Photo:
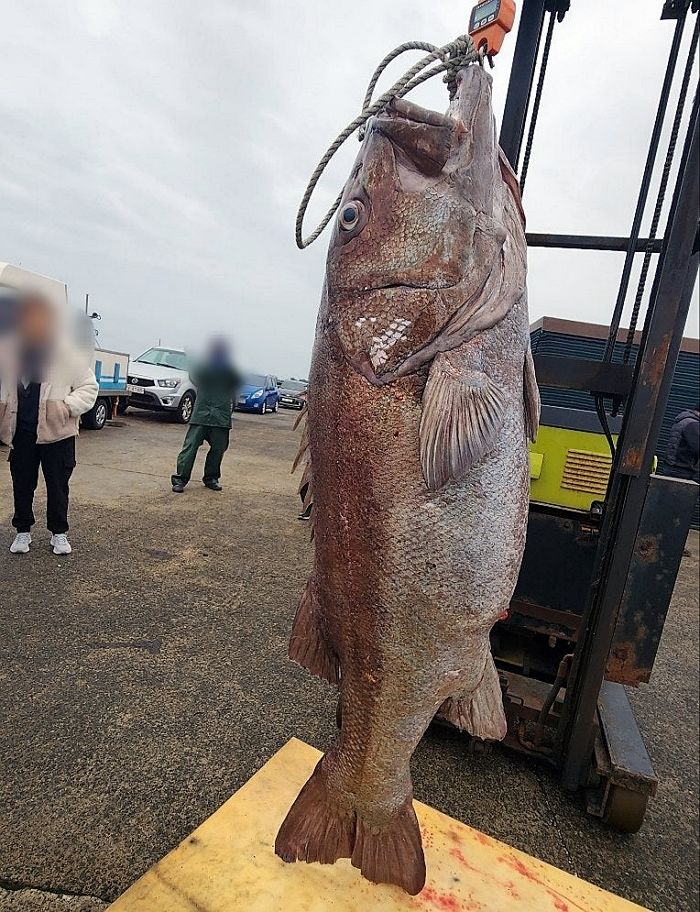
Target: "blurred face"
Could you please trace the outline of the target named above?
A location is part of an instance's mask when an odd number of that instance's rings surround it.
[[[20,302],[18,325],[20,341],[29,348],[46,349],[51,345],[55,338],[57,328],[55,315],[53,309],[46,299],[38,295],[26,295]]]
[[[208,360],[212,363],[216,365],[224,364],[228,362],[230,358],[230,351],[227,343],[224,339],[216,338],[209,342],[208,351]]]

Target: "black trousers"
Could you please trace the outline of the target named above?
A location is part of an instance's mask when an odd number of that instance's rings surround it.
[[[50,444],[36,444],[36,434],[18,430],[14,438],[9,460],[13,484],[14,502],[14,515],[12,523],[17,532],[29,532],[36,521],[33,511],[33,502],[38,480],[40,465],[44,476],[47,492],[47,525],[52,534],[60,534],[68,532],[69,482],[75,463],[75,436]]]

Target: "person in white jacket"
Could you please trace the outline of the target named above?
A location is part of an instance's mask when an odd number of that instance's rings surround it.
[[[0,441],[10,447],[10,467],[13,485],[15,538],[9,550],[15,554],[28,552],[32,541],[31,529],[35,522],[33,502],[41,466],[47,488],[47,522],[54,554],[65,555],[72,551],[68,538],[69,483],[75,464],[75,444],[80,416],[90,410],[96,401],[98,389],[89,351],[75,344],[62,324],[62,315],[50,299],[38,293],[26,292],[16,298],[11,306],[16,310],[11,332],[5,334],[0,347]]]

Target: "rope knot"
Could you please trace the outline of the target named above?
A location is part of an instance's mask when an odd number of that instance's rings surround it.
[[[447,86],[450,101],[454,101],[458,88],[458,71],[478,59],[478,53],[470,35],[462,35],[445,48],[446,52],[444,60],[445,66],[445,73],[443,80]]]

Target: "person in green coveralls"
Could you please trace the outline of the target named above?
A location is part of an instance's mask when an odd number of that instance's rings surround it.
[[[232,364],[229,348],[223,340],[217,339],[211,343],[205,360],[191,370],[190,376],[197,389],[197,397],[193,413],[177,463],[176,472],[171,478],[173,493],[183,493],[190,479],[195,460],[200,447],[206,442],[210,445],[204,468],[203,483],[210,490],[223,491],[220,481],[222,459],[229,446],[232,404],[241,381],[240,376]]]

